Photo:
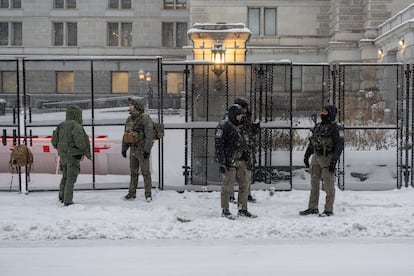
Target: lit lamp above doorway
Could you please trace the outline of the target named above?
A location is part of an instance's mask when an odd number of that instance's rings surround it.
[[[214,46],[211,50],[211,58],[213,63],[212,68],[212,70],[218,78],[225,70],[224,68],[225,54],[226,49],[225,49],[220,41],[216,41],[215,45]]]
[[[192,60],[200,60],[212,62],[215,64],[219,64],[237,62],[246,62],[246,51],[247,53],[246,45],[252,32],[242,23],[226,23],[220,22],[218,23],[195,23],[192,28],[188,30],[187,34],[192,43]],[[220,74],[220,70],[216,72]]]

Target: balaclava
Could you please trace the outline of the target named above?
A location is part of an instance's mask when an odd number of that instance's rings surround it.
[[[230,106],[228,112],[228,117],[230,122],[237,126],[238,125],[241,123],[235,118],[239,115],[244,113],[243,110],[240,105],[236,104],[234,104]]]
[[[337,108],[333,105],[327,105],[323,107],[323,111],[324,110],[328,111],[328,114],[326,115],[321,114],[321,117],[322,123],[331,123],[336,120]]]

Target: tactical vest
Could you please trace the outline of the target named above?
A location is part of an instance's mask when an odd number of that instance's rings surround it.
[[[247,142],[244,140],[248,138],[244,135],[239,127],[237,127],[230,122],[229,122],[231,126],[232,126],[236,133],[237,137],[236,141],[234,141],[235,146],[235,150],[232,157],[233,160],[237,160],[242,158],[245,148],[245,143]]]
[[[334,145],[331,133],[330,132],[331,124],[319,124],[313,129],[313,134],[310,138],[310,142],[314,148],[315,153],[319,155],[327,156],[327,155],[332,153],[334,149]]]
[[[143,122],[146,115],[145,113],[140,113],[136,118],[132,118],[126,122],[125,127],[125,131],[123,137],[123,141],[128,144],[135,144],[145,139]]]

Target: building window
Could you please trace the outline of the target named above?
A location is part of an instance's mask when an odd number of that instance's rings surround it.
[[[269,8],[248,8],[248,26],[251,31],[253,35],[257,35],[274,36],[277,34],[277,24],[276,26],[277,18],[277,8]]]
[[[276,9],[274,8],[265,8],[264,11],[264,34],[267,35],[276,35]]]
[[[0,46],[8,46],[9,44],[9,23],[7,22],[0,22]]]
[[[1,75],[2,79],[2,92],[5,93],[17,93],[17,76],[16,72],[7,71],[3,71]]]
[[[11,25],[11,45],[16,46],[22,46],[22,23],[20,22],[12,22]]]
[[[21,8],[21,0],[0,0],[0,8],[15,8],[13,9]]]
[[[180,72],[167,72],[167,94],[173,94],[180,95],[182,91],[183,93],[184,87],[184,74]]]
[[[132,7],[131,0],[109,0],[108,5],[109,8],[112,9],[131,9]]]
[[[128,84],[129,77],[128,72],[112,72],[112,93],[115,94],[127,94],[129,85]]]
[[[128,47],[132,46],[132,23],[125,23],[109,22],[107,25],[107,30],[108,36],[107,45],[110,46],[117,46]]]
[[[22,46],[22,23],[20,22],[0,22],[0,46]]]
[[[164,9],[186,9],[187,7],[187,0],[164,0]]]
[[[259,35],[260,33],[260,9],[258,8],[249,8],[248,11],[248,22],[249,28],[252,33],[252,35]]]
[[[54,0],[53,5],[54,8],[57,9],[76,9],[76,0]]]
[[[186,45],[187,45],[187,23],[185,22],[163,22],[162,25],[162,46],[165,47],[182,47]]]
[[[77,23],[71,22],[54,22],[53,25],[53,46],[77,46]]]
[[[57,83],[56,88],[57,86],[57,93],[73,93],[74,91],[74,72],[70,71],[66,71],[64,72],[56,72],[56,77]]]
[[[290,78],[286,76],[289,76],[291,72],[292,73],[291,77],[292,81],[292,92],[297,93],[303,92],[302,91],[302,82],[303,78],[302,77],[303,73],[302,66],[293,66],[292,68],[292,72],[290,71],[290,67],[286,66],[288,67],[285,67],[285,91],[288,92],[290,91]]]

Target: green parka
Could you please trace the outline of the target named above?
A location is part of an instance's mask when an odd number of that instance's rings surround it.
[[[89,160],[91,157],[90,144],[88,135],[87,135],[82,126],[82,113],[81,109],[77,106],[68,106],[66,113],[66,120],[58,125],[56,129],[53,133],[52,140],[52,146],[58,150],[58,155],[62,157],[76,157],[80,159],[82,156],[86,156]]]

